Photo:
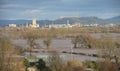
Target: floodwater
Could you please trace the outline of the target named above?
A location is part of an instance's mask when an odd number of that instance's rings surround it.
[[[71,51],[71,47],[73,47],[73,44],[71,42],[71,38],[56,38],[52,39],[52,42],[50,48],[54,48],[55,50],[59,50],[61,52],[65,50],[69,52]],[[95,57],[80,55],[70,54],[64,53],[59,54],[63,57],[63,58],[68,60],[69,59],[73,59],[83,61],[90,60],[95,61],[99,59],[102,59],[100,58]],[[90,54],[97,54],[98,53],[98,49],[88,49],[82,48],[80,49],[73,49],[73,52],[85,53]],[[17,40],[13,40],[13,44],[19,46],[23,48],[30,47],[27,45],[27,41],[22,39],[15,39]],[[44,41],[43,37],[42,39],[37,39],[37,41],[36,41],[40,46],[40,48],[46,48],[46,47],[43,42]],[[48,57],[49,54],[45,54],[44,52],[44,54],[38,53],[34,53],[35,56],[39,58]],[[95,37],[98,38],[102,37],[100,36],[105,34],[102,33],[91,33],[89,34]],[[116,38],[118,36],[120,36],[120,33],[110,33],[110,35]]]
[[[64,47],[65,48],[69,48],[73,46],[73,44],[71,42],[71,38],[55,38],[51,40],[53,41],[52,42],[50,47],[53,48],[60,48]],[[26,47],[30,47],[27,45],[27,41],[22,39],[15,39],[17,40],[13,40],[13,44],[18,45],[16,46]],[[40,46],[41,48],[45,48],[46,47],[43,42],[44,40],[42,37],[41,39],[37,39],[37,41],[36,41]],[[100,38],[102,34],[103,35],[105,34],[103,33],[88,33],[91,35],[97,38]],[[109,33],[110,35],[116,38],[118,36],[120,36],[120,33]]]
[[[68,60],[66,61],[72,60],[83,61],[81,62],[88,61],[93,61],[102,60],[102,58],[93,57],[89,56],[80,55],[70,54],[60,53],[59,56],[64,60]],[[49,59],[49,58],[51,55],[47,53],[32,53],[32,55],[36,56],[38,58]],[[26,57],[29,56],[29,53],[26,53],[25,55]]]

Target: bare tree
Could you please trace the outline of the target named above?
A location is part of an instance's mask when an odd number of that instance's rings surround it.
[[[97,63],[98,69],[95,71],[118,71],[118,65],[114,63],[110,62],[112,61],[104,60],[106,61],[98,62]]]
[[[64,64],[62,58],[61,59],[58,53],[53,53],[53,54],[49,56],[48,61],[48,66],[51,70],[52,71],[63,71]]]
[[[46,45],[47,49],[49,49],[52,42],[50,38],[48,38],[44,40],[44,44]]]
[[[15,49],[14,49],[12,44],[10,40],[6,37],[0,36],[0,71],[24,71],[25,70],[24,67],[23,61],[24,57],[20,56]]]
[[[110,60],[108,61],[115,60],[115,61],[117,64],[120,58],[120,54],[119,56],[120,53],[119,51],[120,49],[120,48],[117,48],[117,46],[115,42],[115,41],[112,36],[108,35],[104,35],[101,39],[102,39],[100,45],[100,46],[102,49],[101,53],[102,55],[103,57],[104,55],[105,60]]]
[[[74,48],[75,48],[79,47],[77,46],[79,42],[79,36],[77,36],[73,38],[72,41],[71,41],[74,46]]]
[[[81,35],[77,36],[74,38],[73,37],[72,43],[74,44],[74,48],[79,47],[86,47],[91,48],[99,46],[98,45],[98,41],[99,43],[98,39],[97,39],[90,35],[86,34],[85,35]]]
[[[22,37],[27,40],[28,45],[29,43],[30,48],[29,53],[30,51],[30,56],[32,56],[31,52],[32,54],[32,49],[37,45],[36,40],[40,37],[39,33],[37,29],[32,29],[34,28],[30,29],[31,28],[23,30],[23,32],[21,34]]]
[[[54,52],[53,54],[49,56],[48,60],[48,64],[47,62],[49,69],[50,67],[51,71],[84,71],[84,67],[82,62],[73,60],[71,61],[72,60],[68,61],[62,59],[62,58],[58,53]]]

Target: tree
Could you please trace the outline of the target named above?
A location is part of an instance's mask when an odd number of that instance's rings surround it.
[[[37,39],[40,37],[39,33],[37,29],[32,29],[34,28],[30,29],[31,28],[27,29],[26,29],[22,31],[21,35],[25,40],[26,38],[28,45],[29,43],[30,49],[29,50],[30,54],[30,58],[32,56],[31,52],[32,54],[32,49],[37,45],[36,40]]]
[[[116,63],[118,63],[119,58],[120,60],[120,54],[119,56],[120,52],[119,53],[120,49],[120,48],[117,48],[117,46],[115,42],[115,41],[112,36],[108,35],[102,35],[104,36],[100,39],[102,39],[100,44],[101,50],[102,48],[101,55],[102,56],[106,59],[105,60],[111,61],[112,59],[115,60]]]
[[[24,59],[24,64],[26,67],[26,71],[27,71],[27,68],[30,67],[30,64],[28,60],[26,59]]]
[[[10,40],[8,38],[1,36],[0,37],[0,71],[6,71],[7,69],[6,68],[7,66],[5,64],[6,60],[5,59],[6,54],[9,50],[13,50],[12,49],[11,45],[12,47]]]
[[[48,38],[44,40],[44,44],[46,45],[47,49],[49,49],[52,42],[50,38]]]
[[[84,71],[84,68],[82,62],[78,61],[68,61],[65,63],[64,70],[65,71]]]
[[[86,34],[87,35],[81,35],[80,38],[83,44],[89,48],[97,47],[98,45],[98,41],[99,43],[98,39],[97,39],[94,37],[90,35]]]
[[[50,71],[50,70],[46,65],[45,61],[42,60],[44,59],[39,59],[36,66],[39,71]]]
[[[117,36],[116,39],[115,43],[118,49],[119,47],[120,49],[120,36]]]
[[[73,41],[71,41],[74,46],[74,48],[77,48],[77,46],[79,42],[79,36],[76,36],[76,37],[71,40]]]
[[[9,38],[2,36],[0,36],[0,71],[21,71],[23,69],[24,70],[23,60],[23,56],[20,56],[16,50],[14,48]]]
[[[89,68],[90,68],[96,71],[98,71],[98,63],[94,61],[86,61],[85,63],[88,69]]]
[[[60,58],[59,54],[55,53],[53,53],[50,57],[49,55],[48,62],[48,66],[51,70],[52,71],[63,71],[64,69],[64,63],[62,59],[63,58]]]
[[[72,41],[73,45],[74,43],[74,48],[79,47],[85,47],[83,46],[90,48],[97,47],[98,45],[98,41],[99,43],[98,39],[95,38],[90,35],[86,34],[82,35],[80,35],[75,37]],[[78,46],[79,45],[81,46]]]
[[[75,60],[71,61],[72,60],[69,61],[63,60],[61,56],[60,58],[60,55],[58,53],[54,52],[53,51],[52,55],[49,56],[47,61],[48,67],[49,67],[51,71],[84,71],[83,63],[79,61],[73,61]]]
[[[104,60],[106,61],[98,62],[97,61],[98,70],[96,71],[118,71],[118,65],[114,63],[110,62],[112,61]]]

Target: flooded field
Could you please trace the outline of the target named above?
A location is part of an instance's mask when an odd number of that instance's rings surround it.
[[[53,38],[52,41],[51,46],[49,47],[54,48],[60,48],[64,47],[65,48],[69,48],[73,46],[73,44],[71,42],[71,38]],[[28,47],[27,42],[26,40],[20,39],[15,39],[17,40],[13,40],[13,44],[23,47]],[[35,42],[39,43],[39,44],[41,48],[45,48],[46,47],[43,42],[44,40],[42,37],[41,39],[37,39],[37,41]],[[103,35],[105,34],[103,33],[88,33],[91,35],[97,38],[99,38]],[[120,33],[108,33],[115,38],[117,41],[116,37],[120,36]]]
[[[102,59],[100,58],[90,56],[78,55],[74,54],[62,53],[64,51],[71,52],[71,47],[73,47],[73,44],[71,42],[71,38],[53,38],[52,41],[50,48],[52,50],[54,50],[60,53],[60,54],[63,58],[63,59],[67,60],[66,59],[68,60],[72,58],[71,57],[74,59],[76,59],[82,61],[90,60],[95,61],[99,59]],[[98,49],[91,49],[82,48],[78,49],[72,49],[72,52],[80,53],[91,54],[95,54],[99,53],[100,50]],[[27,45],[27,41],[22,39],[15,39],[17,40],[13,40],[13,44],[14,44],[23,48],[30,47]],[[40,46],[40,49],[39,50],[45,49],[46,47],[43,42],[44,40],[42,37],[41,39],[37,39],[36,43],[37,42]],[[33,53],[35,57],[36,56],[38,58],[45,58],[49,56],[49,54],[43,53]],[[99,34],[92,33],[94,34],[89,34],[97,38],[99,38],[104,34],[98,33]],[[119,33],[111,33],[110,35],[114,37],[115,39],[118,35],[119,37],[120,35]]]

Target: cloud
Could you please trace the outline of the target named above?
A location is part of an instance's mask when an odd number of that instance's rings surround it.
[[[60,18],[67,18],[65,17],[69,18],[74,17],[79,17],[79,15],[75,16],[60,16]]]
[[[21,13],[24,14],[37,14],[35,13],[39,14],[37,13],[43,13],[42,10],[39,10],[36,9],[32,10],[26,10],[23,12]]]
[[[120,0],[23,0],[25,1],[17,0],[0,0],[0,9],[0,15],[2,15],[1,18],[7,18],[11,17],[16,18],[26,18],[26,19],[28,18],[37,17],[41,19],[41,18],[45,19],[49,18],[50,19],[57,18],[61,16],[68,16],[66,17],[71,16],[93,16],[104,17],[108,17],[120,14]],[[5,3],[3,4],[1,4],[1,3]],[[104,14],[106,15],[103,15]]]
[[[23,9],[23,5],[15,4],[4,4],[0,6],[0,8],[18,8],[22,7]]]
[[[15,4],[3,4],[2,7],[19,7],[21,5]]]

